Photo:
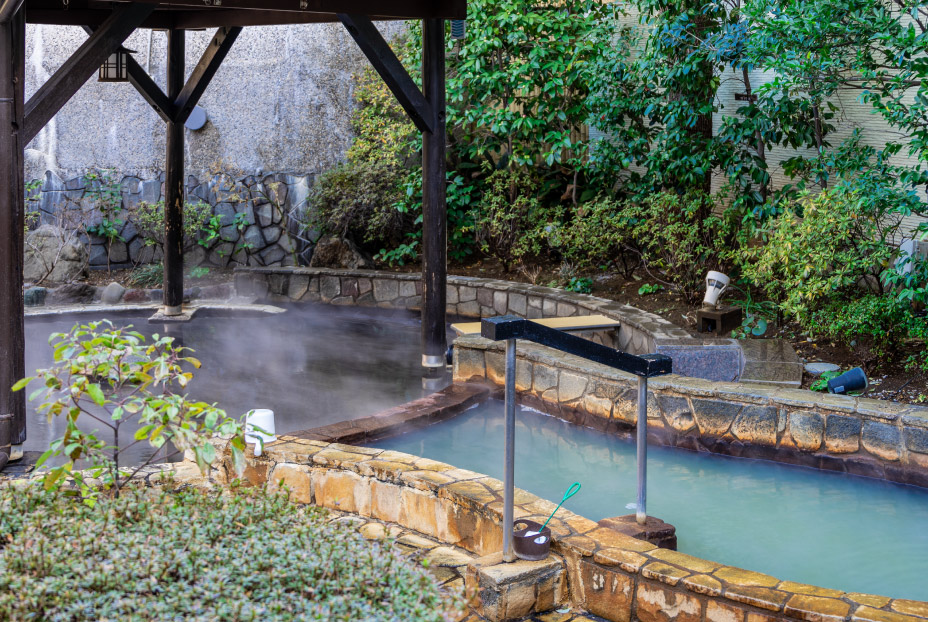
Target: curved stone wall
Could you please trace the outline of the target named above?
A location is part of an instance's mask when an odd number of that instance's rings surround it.
[[[666,622],[671,619],[683,622],[766,622],[777,619],[816,622],[923,622],[928,616],[928,603],[822,588],[801,584],[659,548],[602,526],[562,508],[551,522],[553,552],[563,558],[567,579],[567,592],[557,591],[561,599],[611,621]],[[249,459],[244,479],[251,485],[289,486],[293,499],[402,525],[484,556],[501,550],[502,482],[492,478],[435,461],[397,452],[285,437],[267,447],[264,456]],[[555,504],[517,489],[515,517],[543,520],[555,509]],[[561,603],[557,600],[548,603],[551,608]]]
[[[449,276],[447,280],[447,313],[454,316],[473,318],[510,314],[531,319],[602,314],[621,323],[619,330],[585,333],[586,337],[627,352],[638,354],[657,352],[673,356],[675,373],[714,380],[737,380],[781,386],[800,386],[803,367],[788,343],[777,340],[694,339],[684,330],[658,316],[631,306],[605,299],[558,289],[486,278]],[[314,268],[275,268],[240,269],[235,272],[237,294],[277,302],[309,301],[336,304],[418,309],[421,303],[421,279],[419,274],[360,270],[337,270]]]

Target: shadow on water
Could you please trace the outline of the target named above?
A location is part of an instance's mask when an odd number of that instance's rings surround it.
[[[302,306],[289,309],[285,315],[255,317],[198,317],[188,324],[149,324],[146,315],[119,314],[108,317],[117,326],[131,325],[144,335],[167,334],[194,351],[203,364],[189,387],[190,398],[216,403],[235,418],[256,407],[275,410],[277,431],[281,434],[367,416],[442,388],[449,380],[423,379],[418,315],[407,312],[321,306]],[[68,331],[75,324],[101,319],[87,314],[52,319],[26,319],[26,373],[52,364],[52,351],[47,341],[51,333]],[[44,451],[64,430],[62,421],[36,414],[36,403],[27,405],[28,426],[27,451]],[[129,464],[148,457],[152,449],[144,445],[131,448],[125,458]],[[120,431],[122,438],[130,438],[133,431]],[[90,420],[90,428],[100,425]]]

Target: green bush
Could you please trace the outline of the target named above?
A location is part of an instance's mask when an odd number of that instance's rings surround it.
[[[839,301],[854,300],[864,295],[868,289],[875,293],[882,293],[880,274],[890,263],[896,249],[888,243],[898,226],[899,219],[887,220],[887,215],[867,210],[857,193],[837,187],[814,196],[806,194],[798,201],[787,206],[784,212],[772,220],[766,232],[767,243],[745,250],[741,258],[744,275],[777,303],[785,316],[796,319],[806,329],[815,328],[814,313]]]
[[[728,217],[713,214],[714,203],[711,196],[698,191],[694,191],[682,195],[672,192],[657,193],[641,201],[626,201],[616,217],[630,229],[630,238],[646,269],[651,276],[680,293],[685,300],[693,304],[703,295],[705,274],[709,270],[726,271],[725,258],[735,239],[733,223]]]
[[[212,242],[218,236],[219,222],[219,216],[213,216],[211,206],[202,201],[185,202],[183,212],[183,223],[184,245],[185,249],[192,248],[201,240]],[[130,211],[130,218],[136,225],[140,236],[146,246],[163,247],[165,226],[164,221],[164,200],[153,203],[142,202]]]
[[[632,245],[630,221],[624,213],[622,202],[607,198],[602,198],[580,205],[575,212],[572,222],[556,228],[552,228],[547,233],[547,237],[552,247],[556,248],[565,259],[580,267],[590,267],[611,266],[622,270],[627,276],[638,264]]]
[[[291,504],[283,494],[235,491],[230,495],[211,495],[189,490],[175,492],[129,489],[119,498],[100,498],[94,509],[31,485],[0,490],[0,620],[135,621],[241,621],[282,622],[318,620],[373,621],[442,621],[446,612],[460,608],[460,603],[443,595],[433,579],[390,548],[366,541],[346,523],[328,521],[324,510]]]

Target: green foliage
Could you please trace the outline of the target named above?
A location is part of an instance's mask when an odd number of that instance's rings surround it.
[[[120,233],[125,222],[120,217],[122,213],[122,185],[114,169],[105,169],[87,173],[84,177],[85,190],[84,195],[94,201],[94,208],[100,215],[100,220],[84,227],[87,233],[106,240],[108,251],[114,241],[122,241]],[[109,271],[109,252],[107,252],[107,265]]]
[[[127,280],[130,285],[143,288],[160,288],[163,283],[163,276],[164,270],[162,261],[143,265],[134,268],[129,275]]]
[[[208,248],[218,237],[221,226],[221,217],[212,213],[212,207],[207,203],[200,201],[184,202],[183,215],[183,226],[185,249],[191,248],[198,243]],[[146,246],[163,247],[164,237],[164,201],[153,203],[141,202],[130,212],[130,216]]]
[[[187,276],[191,279],[200,279],[206,277],[210,273],[210,269],[205,266],[197,266],[190,269]]]
[[[839,370],[837,371],[828,371],[824,372],[814,381],[810,384],[810,390],[818,392],[823,392],[827,391],[828,385],[828,381],[840,376],[843,371]]]
[[[696,191],[681,195],[671,192],[657,193],[641,201],[630,200],[623,205],[619,213],[622,220],[628,223],[629,236],[641,258],[643,266],[652,277],[676,291],[689,302],[694,303],[703,295],[705,271],[723,269],[725,251],[733,245],[733,229],[729,219],[714,215],[712,197]]]
[[[742,258],[744,274],[778,304],[784,314],[797,320],[805,328],[813,329],[817,326],[813,319],[814,313],[829,306],[834,300],[855,299],[862,287],[882,294],[880,274],[890,263],[895,249],[889,244],[901,221],[890,214],[873,213],[868,211],[857,193],[840,186],[817,195],[806,194],[799,201],[789,204],[781,215],[771,220],[767,232],[767,243],[745,250]]]
[[[240,489],[223,496],[187,489],[174,492],[132,488],[118,498],[100,498],[93,509],[31,485],[0,490],[0,539],[0,618],[7,620],[184,620],[188,622],[260,620],[270,622],[322,620],[345,621],[410,620],[440,622],[464,609],[460,601],[443,593],[432,577],[389,546],[365,541],[347,522],[331,521],[324,510],[291,504],[284,493],[249,492]]]
[[[584,277],[571,277],[564,287],[565,290],[583,294],[592,294],[592,279]]]
[[[22,390],[35,380],[43,385],[29,395],[30,401],[40,401],[36,411],[49,417],[62,416],[67,420],[64,436],[54,441],[39,461],[39,466],[50,458],[63,457],[65,462],[48,470],[43,478],[47,489],[58,486],[68,477],[72,477],[88,495],[93,492],[84,481],[88,475],[100,478],[105,488],[113,488],[116,492],[155,457],[156,451],[142,464],[123,472],[120,456],[127,447],[144,441],[156,450],[166,447],[166,459],[190,449],[201,469],[206,470],[217,458],[216,435],[230,436],[229,446],[235,467],[240,473],[244,465],[244,427],[214,405],[190,400],[182,392],[193,378],[190,367],[199,368],[199,361],[188,355],[189,349],[175,346],[172,338],[155,335],[150,343],[139,333],[126,328],[115,328],[108,320],[75,325],[69,333],[54,333],[48,338],[54,353],[53,365],[17,382],[13,390]],[[114,445],[108,445],[96,432],[85,429],[88,420],[111,431],[114,437]],[[131,445],[120,445],[120,432],[128,422],[135,428]],[[90,466],[84,471],[74,470],[78,460]]]
[[[530,251],[523,237],[526,231],[542,226],[546,220],[546,214],[535,195],[536,185],[528,174],[514,168],[493,171],[488,177],[478,209],[474,210],[473,217],[475,224],[475,237],[483,252],[501,262],[507,272],[511,269],[512,263]]]
[[[641,296],[651,295],[659,292],[665,289],[663,285],[657,284],[645,284],[638,288],[638,295]]]
[[[550,247],[558,251],[564,259],[581,267],[598,267],[604,265],[610,265],[621,270],[628,276],[638,264],[631,242],[630,223],[622,210],[622,202],[600,196],[595,200],[581,204],[573,213],[573,218],[570,222],[562,223],[557,220],[544,226],[544,237]]]

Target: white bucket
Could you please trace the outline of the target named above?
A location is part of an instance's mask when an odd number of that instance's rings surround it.
[[[276,440],[275,419],[274,411],[267,409],[253,409],[246,414],[245,427],[245,442],[255,444],[254,455],[257,457],[262,454],[263,445]]]
[[[706,277],[707,290],[704,299],[703,304],[710,306],[716,306],[721,295],[727,288],[730,282],[730,278],[726,275],[720,272],[714,271],[709,271]]]

